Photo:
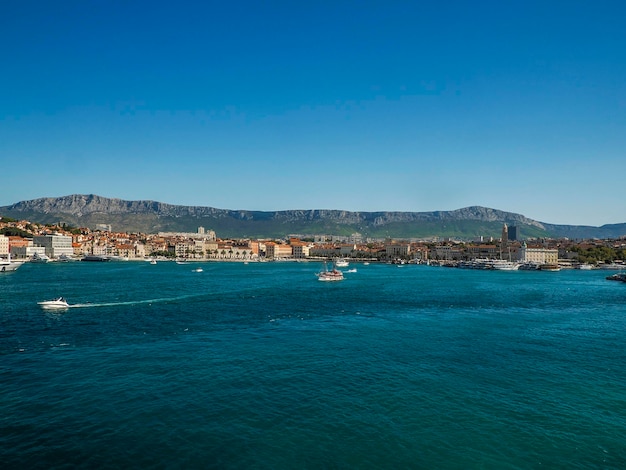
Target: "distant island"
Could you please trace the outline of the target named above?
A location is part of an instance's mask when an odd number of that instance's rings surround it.
[[[551,224],[534,220],[519,214],[477,206],[450,211],[418,212],[358,212],[320,209],[272,211],[229,210],[202,206],[185,206],[145,200],[129,201],[90,194],[34,199],[0,207],[0,216],[31,220],[41,224],[51,223],[93,228],[100,225],[107,225],[118,231],[151,233],[164,232],[191,232],[202,226],[224,237],[247,238],[272,238],[296,235],[304,237],[316,234],[327,234],[348,236],[356,234],[363,238],[391,238],[414,239],[444,238],[473,239],[480,237],[499,237],[504,223],[514,228],[519,239],[550,237],[576,239],[603,238],[618,238],[626,236],[626,223],[604,225],[600,227]]]

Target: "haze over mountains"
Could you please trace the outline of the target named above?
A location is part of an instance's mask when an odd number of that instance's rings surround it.
[[[518,238],[546,237],[591,238],[618,238],[626,235],[626,223],[604,225],[600,227],[586,226],[558,225],[535,221],[522,215],[484,207],[474,206],[451,211],[417,212],[357,212],[321,209],[309,210],[261,211],[231,210],[202,206],[182,206],[153,201],[129,201],[92,195],[69,195],[61,197],[40,198],[16,203],[9,206],[0,207],[0,215],[40,223],[65,223],[72,226],[93,228],[98,224],[110,224],[115,231],[154,233],[161,231],[176,232],[195,232],[199,226],[215,231],[218,237],[245,238],[267,238],[284,237],[290,234],[310,235],[315,234],[349,235],[358,231],[363,237],[380,238],[406,238],[453,237],[468,239],[484,236],[500,237],[503,224],[517,226]]]

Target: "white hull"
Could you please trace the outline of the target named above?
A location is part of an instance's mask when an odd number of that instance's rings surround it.
[[[327,282],[340,281],[344,279],[343,276],[331,276],[319,275],[318,280],[321,281]]]
[[[41,308],[47,310],[54,310],[65,309],[69,308],[69,304],[62,298],[51,300],[46,301],[38,302]]]
[[[16,270],[24,263],[18,262],[9,262],[3,261],[5,262],[0,262],[0,272],[11,272]]]
[[[519,263],[510,262],[506,261],[505,262],[499,261],[492,263],[492,266],[494,270],[506,271],[514,271],[519,269]]]

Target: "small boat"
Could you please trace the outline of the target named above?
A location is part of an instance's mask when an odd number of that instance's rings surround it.
[[[335,266],[338,267],[348,267],[349,265],[349,261],[345,259],[342,258],[335,261]]]
[[[150,264],[155,265],[157,264],[157,261],[155,259],[151,259],[150,262]]]
[[[201,268],[197,268],[192,270],[194,272],[203,272],[203,269]]]
[[[348,273],[356,273],[357,271],[357,269],[356,268],[352,268],[346,271]]]
[[[323,271],[316,274],[319,281],[340,281],[344,279],[343,273],[336,269],[334,265],[332,270],[328,270],[326,264]]]
[[[38,303],[42,308],[47,310],[58,309],[65,309],[69,308],[69,304],[67,302],[63,297],[60,297],[55,299],[39,302]]]

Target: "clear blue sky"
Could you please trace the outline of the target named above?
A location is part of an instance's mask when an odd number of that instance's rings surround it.
[[[591,225],[626,222],[626,1],[326,1],[174,2],[118,0],[42,1],[24,0],[0,3],[0,206],[35,198],[89,193],[130,200],[147,199],[176,204],[252,210],[333,209],[364,211],[416,211],[449,210],[478,205],[519,213],[549,223]]]

